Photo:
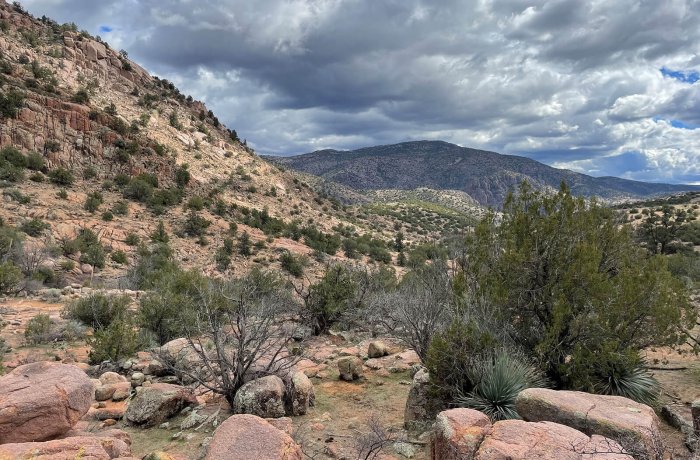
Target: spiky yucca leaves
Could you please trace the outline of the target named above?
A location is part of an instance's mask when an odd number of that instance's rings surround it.
[[[535,387],[544,387],[547,383],[543,376],[524,358],[516,354],[500,351],[484,360],[472,370],[474,374],[472,378],[476,384],[472,392],[458,398],[456,402],[459,406],[473,409],[483,412],[494,421],[520,418],[515,409],[515,400],[518,394],[525,389]]]
[[[653,377],[641,362],[635,366],[622,367],[606,376],[602,376],[601,380],[595,387],[595,392],[600,394],[622,396],[640,403],[653,406],[657,403],[660,390],[659,382]]]

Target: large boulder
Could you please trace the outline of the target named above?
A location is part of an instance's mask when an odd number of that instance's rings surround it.
[[[0,379],[0,444],[11,443],[20,443],[49,440],[70,430],[92,405],[93,385],[89,377],[81,370],[74,366],[51,362],[38,362],[18,367]]]
[[[143,388],[130,402],[126,411],[125,416],[126,420],[132,424],[147,427],[153,426],[159,424],[178,413],[183,408],[189,406],[196,405],[197,401],[195,397],[189,389],[181,386],[163,383],[156,383]]]
[[[347,356],[338,360],[337,364],[339,372],[339,376],[341,380],[350,381],[356,380],[363,376],[363,361],[359,358],[355,356]]]
[[[459,408],[441,412],[436,418],[434,429],[433,440],[431,447],[431,458],[435,460],[453,460],[472,459],[491,427],[491,422],[486,415],[476,410]]]
[[[302,371],[296,371],[291,377],[287,386],[286,401],[287,401],[286,408],[287,415],[297,416],[304,415],[308,412],[309,407],[314,405],[315,399],[315,393],[313,385],[309,378]]]
[[[302,460],[302,453],[300,448],[289,435],[274,427],[269,423],[261,418],[253,415],[243,414],[231,416],[217,428],[209,445],[205,460],[218,460],[222,459],[231,460]]]
[[[581,432],[569,427],[549,422],[527,422],[520,420],[506,420],[495,423],[479,448],[475,458],[482,460],[540,460],[547,459],[570,460],[634,460],[631,456],[624,454],[621,446],[614,441],[595,435],[591,438]],[[453,457],[435,457],[447,459]],[[473,457],[458,457],[467,459]]]
[[[283,417],[285,413],[284,396],[285,398],[285,385],[281,378],[272,375],[250,381],[241,387],[236,394],[234,398],[233,410],[237,414],[250,414],[265,418],[274,418]]]
[[[129,457],[131,454],[129,445],[122,440],[112,437],[80,436],[82,437],[73,437],[43,442],[11,443],[0,445],[0,459],[34,459],[71,460],[79,459],[100,460],[106,460]]]
[[[522,391],[516,399],[516,410],[524,420],[533,422],[550,421],[571,427],[589,435],[596,434],[616,441],[623,445],[629,452],[638,457],[654,459],[661,458],[662,444],[658,418],[650,407],[619,396],[594,395],[589,393],[532,388]]]

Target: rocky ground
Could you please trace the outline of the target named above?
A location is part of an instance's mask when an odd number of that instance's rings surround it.
[[[252,412],[267,418],[238,418],[225,424],[233,415],[230,407],[223,398],[199,389],[191,393],[176,376],[168,376],[150,353],[142,352],[117,366],[90,367],[86,362],[88,348],[83,340],[30,347],[22,336],[27,321],[38,313],[48,313],[57,323],[63,303],[49,303],[41,300],[9,299],[0,304],[2,319],[7,324],[0,334],[12,349],[4,358],[8,372],[18,367],[34,387],[33,392],[41,392],[41,385],[50,380],[71,386],[75,380],[78,397],[66,389],[67,398],[76,413],[66,419],[54,404],[32,401],[28,408],[22,408],[22,401],[11,407],[30,414],[32,410],[42,411],[45,423],[28,429],[26,437],[17,437],[17,428],[10,438],[9,422],[0,415],[0,454],[27,450],[21,444],[29,440],[49,441],[39,446],[47,452],[70,452],[78,442],[81,449],[103,450],[107,440],[112,453],[135,458],[175,459],[214,458],[212,452],[225,451],[231,447],[216,437],[214,433],[226,433],[231,439],[251,439],[248,430],[264,437],[274,433],[281,450],[291,449],[289,458],[357,458],[358,445],[366,444],[369,434],[380,432],[383,446],[379,459],[430,459],[431,448],[437,452],[436,458],[471,458],[480,445],[483,452],[545,452],[542,458],[580,458],[576,457],[547,457],[547,451],[537,451],[533,446],[550,446],[552,452],[574,439],[578,445],[598,448],[609,433],[592,432],[599,437],[585,435],[587,425],[565,414],[586,413],[592,418],[610,419],[636,433],[655,432],[672,453],[662,458],[692,458],[685,447],[685,435],[655,415],[653,411],[626,400],[596,400],[596,396],[545,390],[522,400],[518,409],[527,421],[492,424],[479,413],[463,409],[440,414],[433,438],[430,430],[404,430],[405,417],[409,411],[414,418],[419,409],[416,396],[422,390],[418,355],[393,338],[374,339],[362,333],[335,333],[327,336],[307,338],[300,344],[305,356],[295,367],[304,374],[302,383],[297,382],[293,409],[284,406],[287,390],[282,381],[271,406],[268,399],[258,405],[262,386],[257,379],[242,389],[251,398],[242,397],[237,411]],[[700,368],[696,360],[686,355],[673,355],[666,352],[650,352],[650,359],[658,359],[660,369],[656,375],[664,386],[665,402],[678,414],[680,428],[690,420],[690,403],[700,397]],[[465,431],[478,434],[472,441],[472,453],[461,457],[451,457],[443,452],[467,448],[453,433]],[[35,435],[48,427],[58,426],[61,433]],[[76,370],[78,374],[55,370],[50,365]],[[600,458],[628,458],[625,454],[602,456]],[[250,453],[262,448],[256,444],[247,446]],[[26,366],[37,362],[42,371]],[[3,389],[14,386],[3,379]],[[11,382],[16,371],[3,378]],[[96,455],[94,458],[117,458],[113,456]],[[157,451],[161,457],[146,457]],[[535,458],[530,456],[513,456],[508,458]],[[421,426],[429,427],[433,419]],[[483,456],[477,458],[506,458]]]

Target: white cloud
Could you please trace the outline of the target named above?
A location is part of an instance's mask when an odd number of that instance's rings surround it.
[[[102,24],[114,28],[107,38],[130,51],[130,56],[209,104],[221,119],[263,153],[300,153],[325,147],[346,148],[416,139],[442,139],[462,145],[526,155],[549,163],[599,175],[616,174],[647,180],[700,181],[700,129],[675,128],[670,119],[694,128],[700,125],[700,82],[687,84],[662,75],[659,68],[700,71],[700,10],[697,0],[620,1],[536,0],[443,0],[439,6],[427,0],[201,0],[131,0],[127,2],[82,0],[25,0],[24,4],[35,14],[55,16],[62,21],[74,21],[95,33]]]

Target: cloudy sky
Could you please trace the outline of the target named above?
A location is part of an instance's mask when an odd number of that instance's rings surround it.
[[[21,2],[33,15],[47,15],[61,22],[73,22],[108,41],[114,47],[128,50],[130,57],[154,73],[175,82],[186,93],[206,102],[226,125],[238,131],[259,153],[294,154],[325,148],[343,149],[421,139],[439,139],[467,146],[520,155],[594,175],[615,175],[639,180],[700,183],[700,0],[162,0],[25,0]]]

